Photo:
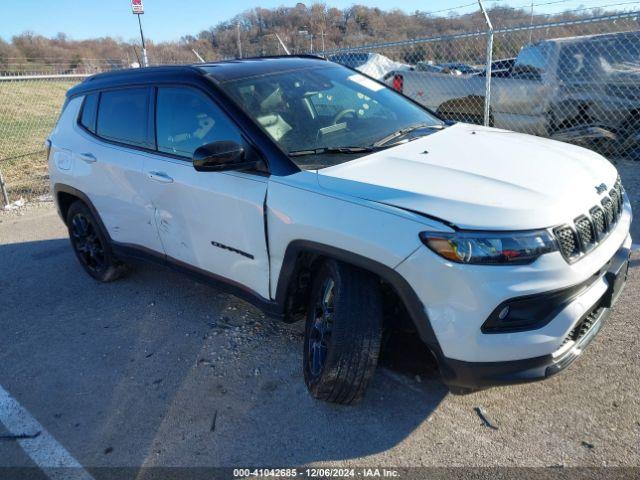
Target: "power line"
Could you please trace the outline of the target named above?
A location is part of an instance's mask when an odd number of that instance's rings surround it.
[[[597,6],[587,7],[583,7],[562,12],[563,13],[568,13],[587,10],[598,9],[602,8],[604,9],[626,5],[636,4],[640,4],[640,1],[628,1],[630,2],[625,2],[609,4]]]
[[[458,10],[463,8],[467,8],[471,6],[475,6],[478,4],[474,2],[474,3],[467,4],[440,10],[436,11],[427,12],[423,12],[424,14],[429,15],[434,15],[439,13],[443,13],[451,11]]]

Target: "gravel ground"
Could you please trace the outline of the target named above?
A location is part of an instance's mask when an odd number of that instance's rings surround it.
[[[302,326],[277,323],[244,302],[157,266],[137,266],[126,279],[110,284],[98,284],[83,273],[72,254],[64,228],[50,203],[40,203],[0,214],[0,288],[0,385],[24,406],[62,446],[93,473],[97,467],[309,465],[362,466],[634,466],[640,465],[640,327],[637,313],[640,309],[640,252],[634,253],[628,286],[603,330],[578,361],[563,373],[544,382],[488,390],[465,396],[450,395],[432,368],[422,365],[379,368],[364,400],[358,406],[342,407],[315,401],[307,394],[301,374]],[[29,466],[31,461],[14,442],[0,442],[0,466]],[[619,164],[623,181],[637,208],[640,189],[639,163]],[[480,408],[494,429],[483,422],[476,409]]]

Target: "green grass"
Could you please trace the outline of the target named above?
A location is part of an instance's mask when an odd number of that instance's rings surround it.
[[[46,157],[43,152],[45,139],[54,127],[64,101],[66,91],[76,83],[75,81],[61,80],[26,80],[28,81],[0,82],[0,169],[5,179],[11,200],[34,197],[47,191],[47,180]]]

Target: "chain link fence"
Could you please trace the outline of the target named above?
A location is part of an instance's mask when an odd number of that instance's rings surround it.
[[[4,181],[3,194],[5,203],[23,198],[29,199],[46,194],[48,190],[48,180],[45,148],[44,141],[54,126],[65,99],[65,93],[72,86],[86,76],[82,74],[57,74],[37,75],[26,73],[0,76],[0,174]]]
[[[361,46],[314,53],[357,69],[388,84],[447,119],[491,126],[578,144],[602,153],[614,161],[621,158],[640,161],[640,12],[627,12],[613,15],[535,25],[489,29],[487,23],[479,23],[475,32]],[[107,61],[83,61],[72,65],[51,60],[40,67],[16,65],[0,73],[0,179],[9,201],[37,198],[49,192],[44,141],[54,126],[68,89],[90,74],[130,66],[119,62]],[[153,63],[176,63],[177,59],[167,58],[162,62]]]
[[[640,12],[627,12],[614,15],[536,25],[491,29],[489,21],[484,31],[341,49],[320,53],[326,58],[355,68],[382,81],[449,120],[480,124],[574,143],[597,151],[614,161],[622,158],[640,160]]]

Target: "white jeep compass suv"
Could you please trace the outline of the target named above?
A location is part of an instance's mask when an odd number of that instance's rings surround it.
[[[507,131],[471,125],[445,123],[423,107],[378,82],[342,66],[314,57],[280,57],[122,71],[93,76],[70,90],[58,124],[48,140],[50,177],[59,212],[69,231],[72,247],[85,270],[98,281],[113,281],[125,271],[124,262],[132,257],[156,260],[224,288],[288,322],[306,317],[303,363],[305,383],[316,398],[349,404],[362,396],[377,363],[383,332],[406,317],[437,361],[444,382],[458,392],[546,378],[568,366],[595,336],[626,282],[630,246],[631,207],[614,167],[600,155],[579,147]]]

